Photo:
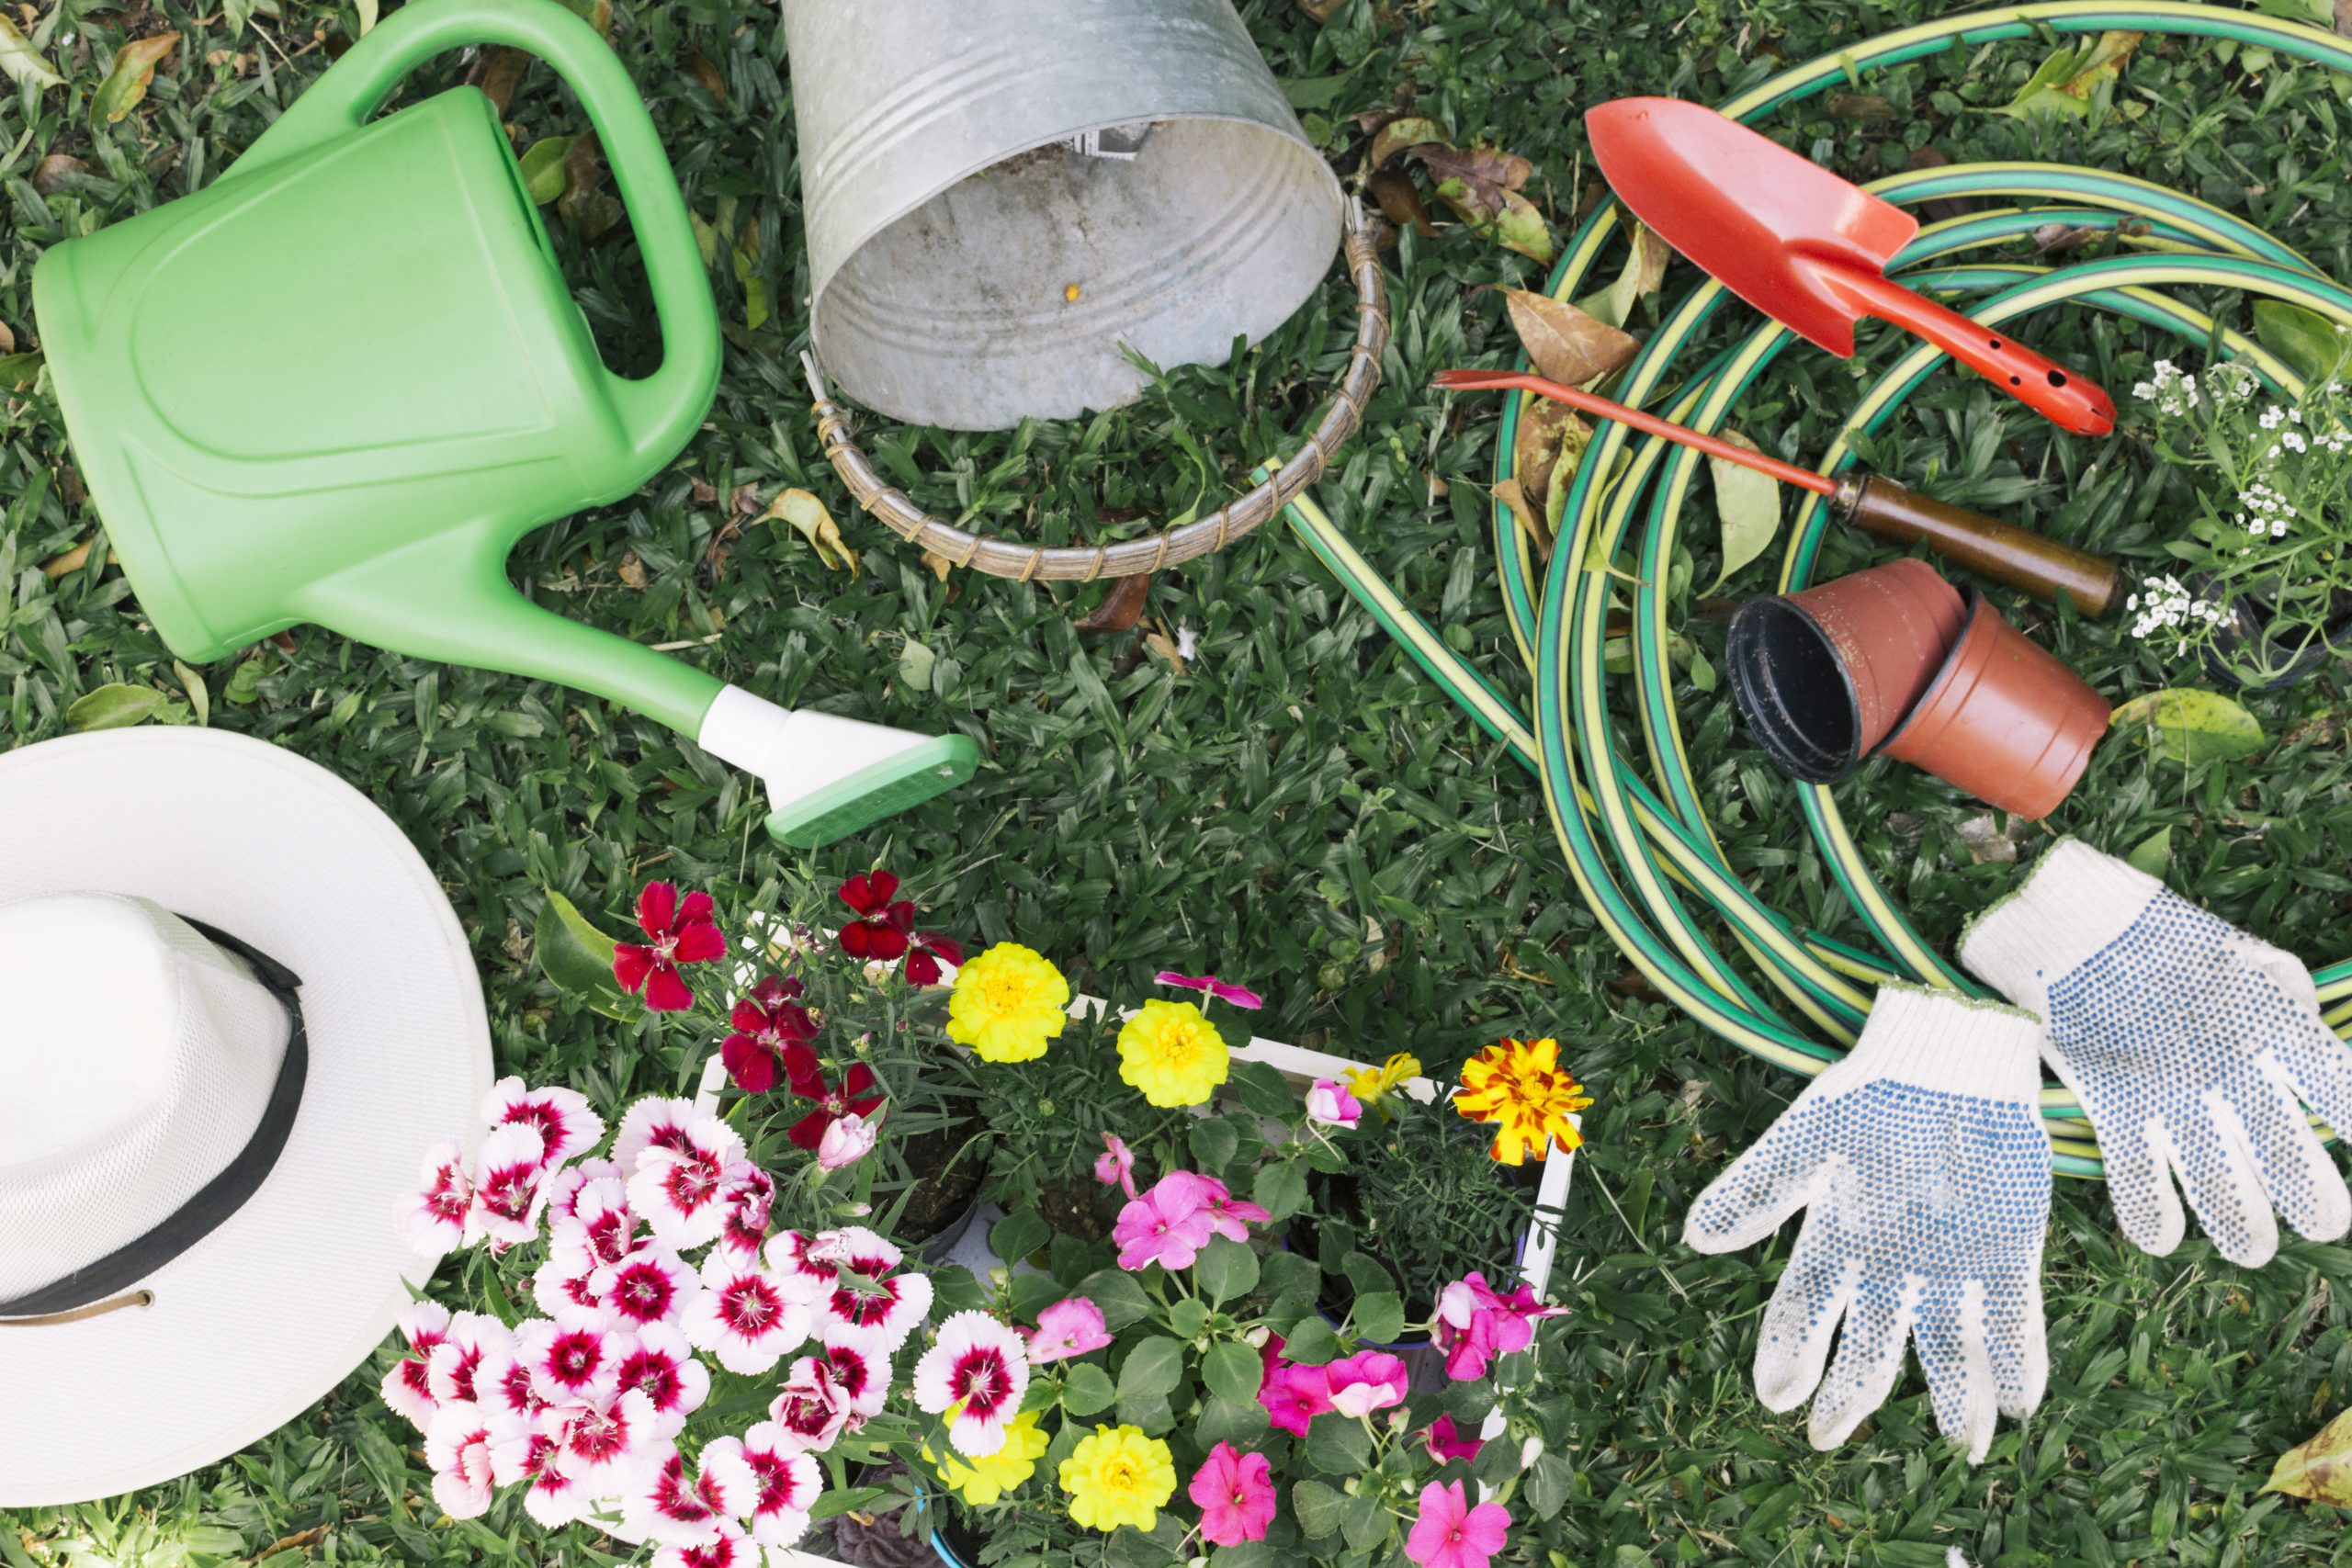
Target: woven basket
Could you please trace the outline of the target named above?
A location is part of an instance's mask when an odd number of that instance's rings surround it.
[[[1017,580],[1086,581],[1146,574],[1219,549],[1266,524],[1318,479],[1360,424],[1364,405],[1379,383],[1381,359],[1389,337],[1388,303],[1374,241],[1360,206],[1351,205],[1342,248],[1358,297],[1358,330],[1350,362],[1332,405],[1296,454],[1258,487],[1205,518],[1145,538],[1091,547],[1046,547],[970,534],[926,513],[903,492],[886,482],[852,436],[846,413],[832,400],[814,357],[803,355],[824,453],[859,505],[907,541],[961,567]]]

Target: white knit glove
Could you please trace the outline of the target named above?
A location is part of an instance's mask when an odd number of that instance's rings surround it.
[[[2082,1103],[2097,1134],[2113,1205],[2127,1237],[2159,1257],[2177,1247],[2186,1229],[2175,1178],[2222,1256],[2245,1267],[2267,1263],[2278,1246],[2274,1204],[2304,1236],[2331,1241],[2352,1228],[2352,1193],[2303,1114],[2307,1104],[2333,1127],[2352,1130],[2352,1054],[2323,1021],[2312,978],[2302,963],[2178,897],[2152,877],[2071,839],[2052,846],[2020,890],[1977,919],[1963,938],[1960,956],[1971,972],[2045,1020],[2049,1063]]]
[[[1900,1371],[1905,1337],[1914,1337],[1939,1428],[1979,1463],[1989,1450],[1998,1413],[2019,1417],[2040,1404],[2048,1364],[2040,1273],[2051,1195],[2052,1156],[2038,1111],[2040,1025],[2029,1014],[1917,987],[1883,988],[1852,1052],[1825,1071],[1691,1206],[1685,1241],[1711,1254],[1745,1247],[1771,1234],[1800,1206],[1809,1210],[1763,1322],[1754,1369],[1758,1399],[1775,1412],[1793,1408],[1820,1386],[1809,1428],[1815,1448],[1833,1448],[1883,1402]],[[1841,1316],[1846,1324],[1826,1382],[1822,1372]]]

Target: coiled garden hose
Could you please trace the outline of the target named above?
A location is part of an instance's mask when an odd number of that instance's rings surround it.
[[[1687,450],[1601,421],[1577,463],[1548,562],[1507,505],[1492,508],[1503,605],[1537,695],[1532,718],[1445,643],[1368,564],[1308,495],[1286,512],[1297,534],[1433,680],[1540,779],[1551,821],[1580,892],[1605,930],[1651,985],[1731,1043],[1793,1073],[1816,1075],[1851,1043],[1878,984],[1898,979],[1974,991],[1918,934],[1867,867],[1828,787],[1798,786],[1807,824],[1822,857],[1880,952],[1874,955],[1809,931],[1763,901],[1729,865],[1697,795],[1669,674],[1667,577],[1698,459]],[[2215,342],[2290,398],[2302,390],[2297,375],[2261,346],[2166,292],[2203,285],[2287,301],[2352,328],[2352,295],[2278,239],[2201,201],[2126,175],[2037,163],[1940,166],[1892,176],[1866,187],[1898,206],[1962,197],[2052,205],[1982,212],[1927,226],[1887,269],[1916,288],[1979,294],[1970,313],[1989,327],[2063,303],[2092,307],[2164,329],[2197,347]],[[1743,122],[1884,67],[1996,41],[2123,30],[2224,40],[2352,73],[2352,41],[2300,22],[2176,0],[2049,0],[1910,27],[1777,74],[1719,107]],[[1727,295],[1709,279],[1670,308],[1611,391],[1622,400],[1712,433],[1794,337],[1769,320],[1691,376],[1677,361]],[[2127,221],[2165,248],[2046,267],[1967,258],[2052,223],[2109,230]],[[1920,344],[1871,381],[1818,469],[1835,476],[1852,463],[1849,436],[1881,429],[1944,357]],[[1641,726],[1639,760],[1622,745],[1609,708],[1603,662],[1611,585],[1632,579],[1632,700]],[[1572,237],[1546,288],[1562,300],[1583,295],[1627,220],[1611,199],[1600,205]],[[2100,1176],[2097,1145],[2072,1093],[2052,1086],[2041,1097],[2063,1173]],[[1778,584],[1782,592],[1808,585],[1831,515],[1814,497],[1791,529]],[[2352,1032],[2352,959],[2317,971],[2322,1004],[2338,1032]],[[1526,393],[1508,400],[1497,440],[1496,479],[1510,478]],[[1728,929],[1748,968],[1717,946],[1702,912]],[[1622,575],[1583,567],[1631,553],[1634,561]]]

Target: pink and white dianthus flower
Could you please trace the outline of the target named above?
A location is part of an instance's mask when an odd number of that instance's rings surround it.
[[[625,1184],[617,1176],[602,1176],[579,1186],[569,1196],[569,1211],[554,1203],[551,1186],[547,1264],[569,1275],[585,1274],[603,1265],[616,1262],[635,1249],[640,1241],[639,1222],[629,1207]]]
[[[861,1114],[853,1112],[834,1119],[822,1131],[816,1152],[817,1163],[823,1170],[833,1171],[856,1163],[873,1151],[878,1140],[879,1123]]]
[[[407,1341],[412,1353],[396,1363],[381,1382],[381,1393],[387,1404],[422,1431],[428,1427],[439,1404],[430,1386],[430,1357],[447,1335],[453,1318],[447,1308],[431,1301],[417,1301],[399,1310],[395,1325]]]
[[[701,1457],[703,1476],[718,1480],[731,1515],[746,1521],[753,1542],[777,1552],[797,1545],[810,1527],[809,1510],[823,1487],[822,1471],[812,1455],[791,1447],[772,1422],[753,1425],[741,1438],[718,1438],[707,1446]]]
[[[601,1266],[589,1277],[588,1290],[617,1328],[637,1329],[649,1324],[681,1321],[704,1287],[695,1269],[659,1243],[649,1242],[616,1263]]]
[[[544,1161],[544,1144],[535,1127],[519,1123],[497,1127],[485,1138],[475,1164],[473,1195],[463,1231],[466,1243],[488,1241],[498,1250],[536,1238],[548,1171]]]
[[[684,1457],[673,1447],[658,1464],[650,1463],[622,1496],[623,1527],[640,1539],[664,1545],[695,1546],[717,1540],[719,1520],[741,1514],[751,1499],[752,1488],[743,1488],[739,1500],[730,1498],[706,1461],[697,1476],[688,1476]]]
[[[847,1399],[853,1415],[852,1430],[883,1411],[891,1393],[892,1353],[875,1350],[868,1346],[838,1337],[820,1341],[820,1349],[839,1389]]]
[[[735,1168],[722,1188],[719,1197],[722,1217],[717,1245],[729,1255],[747,1262],[758,1259],[772,1230],[771,1215],[775,1190],[775,1179],[759,1167],[747,1161]]]
[[[918,1407],[926,1413],[949,1416],[948,1439],[961,1453],[977,1458],[997,1454],[1006,1443],[1006,1424],[1018,1414],[1030,1380],[1029,1363],[1021,1337],[1012,1326],[981,1311],[968,1310],[951,1314],[940,1326],[933,1344],[916,1363],[912,1386]]]
[[[494,1316],[461,1311],[452,1316],[446,1335],[428,1355],[428,1382],[434,1398],[440,1403],[479,1401],[475,1376],[487,1355],[512,1343],[512,1332]]]
[[[551,1219],[572,1217],[576,1214],[580,1195],[591,1183],[603,1179],[625,1180],[626,1172],[611,1159],[588,1157],[565,1166],[550,1178],[547,1186],[546,1203]]]
[[[704,1289],[688,1303],[678,1324],[691,1344],[714,1353],[726,1370],[746,1375],[764,1373],[809,1337],[814,1316],[806,1305],[792,1299],[780,1280],[757,1262],[744,1263],[716,1250],[705,1261],[702,1276]]]
[[[741,1525],[731,1518],[720,1517],[710,1540],[693,1546],[665,1545],[659,1548],[650,1560],[650,1568],[760,1568],[765,1558],[764,1549],[753,1541]]]
[[[616,1333],[613,1337],[616,1385],[623,1391],[634,1390],[645,1393],[654,1411],[660,1436],[674,1438],[691,1415],[706,1402],[710,1389],[710,1373],[677,1325],[665,1322],[652,1322],[635,1330]]]
[[[464,1239],[466,1220],[472,1205],[473,1188],[460,1140],[447,1137],[433,1145],[423,1158],[419,1190],[401,1194],[395,1201],[395,1224],[402,1237],[422,1255],[437,1258],[460,1245]]]
[[[830,1359],[805,1355],[794,1362],[781,1390],[769,1407],[770,1422],[778,1449],[786,1454],[821,1453],[831,1449],[855,1415],[849,1390],[843,1387]]]
[[[545,1163],[551,1168],[561,1167],[594,1147],[603,1137],[606,1127],[582,1093],[564,1087],[526,1088],[519,1076],[510,1076],[494,1084],[482,1103],[481,1115],[493,1127],[514,1124],[529,1125],[540,1134]]]
[[[550,1319],[528,1319],[513,1331],[516,1359],[528,1370],[537,1393],[550,1404],[571,1401],[611,1387],[616,1359],[608,1320],[600,1309],[567,1307]]]
[[[609,1156],[625,1179],[639,1168],[639,1156],[650,1147],[666,1147],[684,1151],[689,1145],[689,1129],[699,1117],[692,1101],[686,1099],[650,1096],[636,1100],[623,1115]]]
[[[881,1358],[893,1357],[928,1315],[934,1296],[931,1278],[921,1273],[888,1273],[877,1278],[857,1270],[865,1283],[844,1278],[817,1306],[821,1336],[829,1343],[852,1344]]]
[[[497,1417],[521,1419],[536,1426],[537,1416],[548,1403],[540,1391],[513,1331],[502,1342],[485,1350],[472,1378],[477,1401]]]
[[[741,1136],[715,1116],[696,1117],[684,1131],[683,1145],[659,1144],[640,1151],[627,1187],[629,1207],[649,1224],[657,1238],[683,1253],[717,1239],[727,1215],[721,1194],[743,1168],[744,1146]]]
[[[587,1496],[601,1497],[619,1493],[666,1442],[650,1401],[642,1392],[606,1386],[578,1399],[550,1404],[538,1414],[540,1430],[556,1440],[557,1449],[549,1461],[585,1488]]]
[[[425,1457],[434,1475],[432,1489],[436,1505],[453,1520],[478,1517],[489,1509],[495,1483],[492,1453],[492,1419],[481,1407],[467,1401],[443,1404],[435,1414],[425,1432]]]
[[[499,1486],[526,1483],[524,1504],[526,1514],[542,1527],[552,1530],[586,1514],[592,1502],[580,1483],[553,1464],[559,1449],[555,1438],[539,1430],[537,1424],[499,1411],[491,1417],[492,1476]]]

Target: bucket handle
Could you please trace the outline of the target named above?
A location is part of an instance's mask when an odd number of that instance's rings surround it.
[[[221,177],[227,179],[303,152],[364,126],[409,73],[435,55],[473,45],[503,43],[545,59],[573,88],[589,114],[639,240],[662,335],[663,357],[657,372],[634,380],[605,370],[610,396],[637,454],[673,453],[691,437],[709,405],[720,367],[719,338],[707,277],[671,165],[638,89],[610,46],[592,27],[555,0],[412,0],[361,39],[304,93]]]

